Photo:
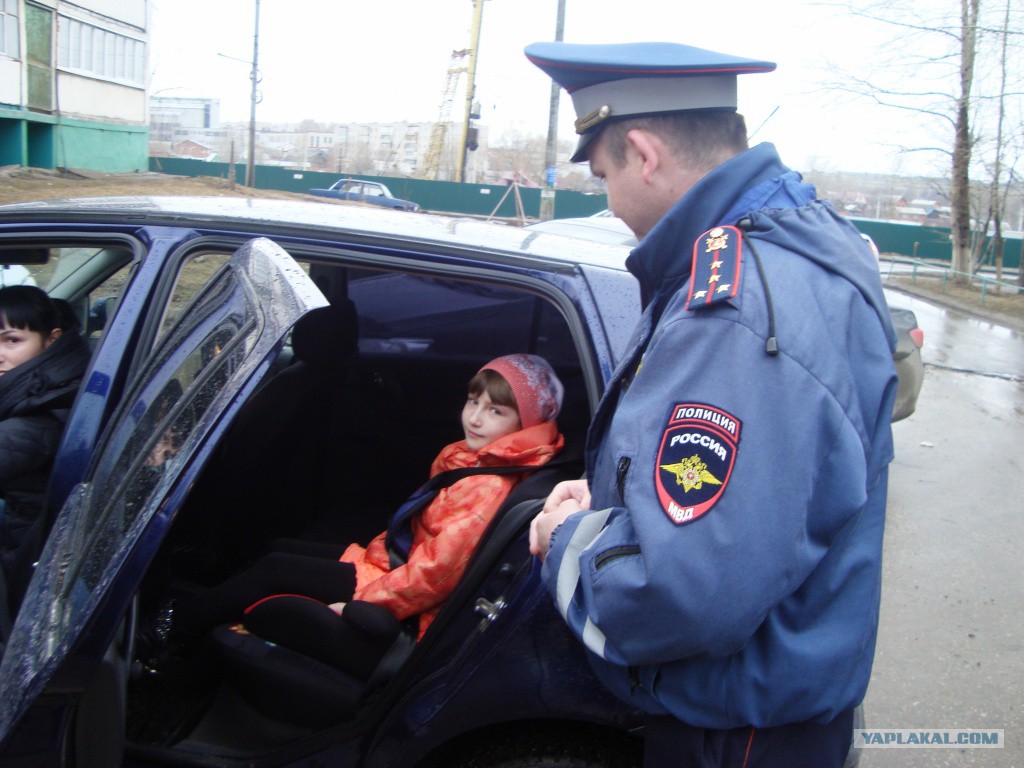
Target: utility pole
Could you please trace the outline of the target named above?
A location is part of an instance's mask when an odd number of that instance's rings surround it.
[[[555,187],[557,176],[557,128],[560,92],[560,86],[552,80],[551,89],[547,141],[545,159],[545,184],[541,191],[540,212],[539,220],[544,221],[554,218],[555,198]],[[561,42],[564,37],[564,25],[566,0],[558,0],[556,19],[555,41]]]
[[[471,122],[474,112],[473,107],[475,95],[475,78],[481,27],[484,0],[473,0],[474,8],[469,55],[469,62],[467,68],[468,77],[462,142],[459,154],[456,178],[458,182],[465,182],[465,171],[470,135]]]
[[[255,26],[252,65],[250,76],[251,82],[251,103],[249,127],[248,152],[245,183],[247,187],[253,187],[255,180],[255,143],[256,121],[256,107],[258,100],[258,85],[259,81],[258,64],[259,22],[259,12],[260,0],[255,0]]]

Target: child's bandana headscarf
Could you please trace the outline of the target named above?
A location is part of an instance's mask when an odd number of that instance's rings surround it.
[[[555,420],[560,411],[564,392],[563,385],[548,362],[540,356],[525,354],[513,354],[500,357],[483,366],[480,370],[489,369],[500,374],[509,384],[515,397],[521,423],[524,429],[544,422]]]

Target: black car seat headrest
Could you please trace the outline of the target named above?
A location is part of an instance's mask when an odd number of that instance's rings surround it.
[[[292,333],[292,348],[295,358],[319,369],[329,369],[348,363],[358,350],[358,320],[356,310],[352,300],[342,299],[331,305],[315,310],[302,317],[296,324]]]

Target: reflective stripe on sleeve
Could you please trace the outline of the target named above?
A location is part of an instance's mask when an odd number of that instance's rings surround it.
[[[602,658],[605,658],[604,653],[606,638],[603,633],[588,617],[582,635],[582,641],[587,648]]]
[[[578,524],[563,554],[556,582],[556,601],[559,611],[565,620],[572,626],[569,616],[569,609],[579,581],[580,573],[579,559],[582,552],[601,536],[612,509],[588,513]],[[581,639],[589,649],[604,658],[605,635],[587,617]]]

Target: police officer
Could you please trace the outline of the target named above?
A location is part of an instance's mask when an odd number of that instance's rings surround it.
[[[770,143],[748,148],[743,118],[736,112],[736,75],[772,71],[774,64],[668,43],[601,45],[542,43],[527,47],[526,56],[572,94],[580,140],[573,161],[589,160],[593,174],[605,180],[610,207],[641,239],[626,264],[639,282],[645,312],[592,422],[586,449],[587,479],[558,486],[531,527],[531,551],[544,558],[543,576],[565,620],[587,649],[597,673],[617,696],[647,712],[645,765],[839,768],[851,744],[853,713],[868,685],[877,629],[888,465],[892,457],[890,419],[896,383],[891,354],[895,339],[874,258],[856,230],[781,161]]]

